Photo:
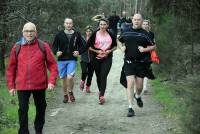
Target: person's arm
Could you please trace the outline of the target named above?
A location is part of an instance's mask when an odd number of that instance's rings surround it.
[[[121,51],[124,52],[125,52],[126,48],[124,42],[122,35],[118,36],[117,40],[117,44]]]
[[[118,48],[116,46],[111,49],[107,50],[106,49],[106,53],[107,55],[112,52],[116,50]]]
[[[56,81],[58,74],[58,70],[56,61],[50,48],[48,44],[46,43],[44,44],[46,55],[46,62],[48,70],[50,71],[50,75],[48,81],[48,87],[49,89],[49,85],[53,85],[54,86],[56,85]]]
[[[6,71],[7,84],[9,91],[10,95],[13,95],[11,96],[15,95],[15,89],[16,91],[15,82],[16,77],[17,63],[16,51],[16,47],[15,44],[11,50],[8,63]]]
[[[90,47],[89,46],[89,50],[98,54],[104,51],[97,49]]]
[[[156,49],[156,45],[155,44],[152,40],[151,38],[150,40],[148,36],[145,37],[146,40],[145,41],[146,47],[140,46],[138,48],[141,53],[145,52],[149,52]]]
[[[138,48],[141,53],[144,52],[149,52],[156,49],[156,45],[150,45],[152,46],[148,46],[145,48],[141,46],[138,47]]]

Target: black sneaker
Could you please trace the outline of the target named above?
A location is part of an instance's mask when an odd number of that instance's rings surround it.
[[[143,106],[143,102],[141,98],[140,96],[140,98],[136,98],[135,93],[134,95],[135,100],[136,99],[138,107],[142,108]]]
[[[128,108],[128,112],[127,117],[130,117],[135,116],[135,113],[133,109],[132,108]]]

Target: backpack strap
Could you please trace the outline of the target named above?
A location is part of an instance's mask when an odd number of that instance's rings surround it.
[[[44,55],[46,59],[46,51],[44,47],[44,44],[45,42],[39,39],[38,40],[39,43],[38,44],[40,49]]]
[[[19,52],[21,48],[21,45],[19,40],[18,42],[14,43],[16,44],[16,47],[15,52],[17,58],[19,53]]]

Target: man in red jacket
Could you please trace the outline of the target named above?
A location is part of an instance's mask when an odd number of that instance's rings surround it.
[[[18,111],[20,128],[19,129],[18,134],[29,134],[28,125],[28,108],[30,96],[32,93],[36,108],[36,115],[34,123],[36,134],[42,134],[43,126],[45,122],[45,112],[46,106],[45,89],[47,88],[51,90],[54,89],[55,83],[56,85],[56,80],[58,73],[57,65],[53,55],[50,48],[48,44],[43,42],[42,43],[44,50],[44,52],[42,52],[40,47],[41,43],[36,37],[36,28],[35,24],[29,22],[24,25],[22,33],[24,34],[20,42],[16,43],[13,47],[11,51],[8,65],[6,73],[8,86],[10,95],[14,96],[17,90],[19,105],[19,109]],[[47,74],[47,67],[50,72],[49,80]],[[18,47],[18,52],[16,51]],[[21,45],[19,46],[16,45]]]

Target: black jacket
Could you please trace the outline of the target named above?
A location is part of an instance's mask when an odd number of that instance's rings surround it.
[[[73,56],[73,51],[79,51],[80,54],[83,53],[84,42],[80,34],[76,31],[73,33],[71,38],[70,41],[64,31],[60,31],[55,37],[52,48],[54,55],[55,53],[55,56],[58,51],[62,51],[62,54],[59,58],[58,56],[58,61],[69,60],[78,60],[76,59],[78,58]]]

